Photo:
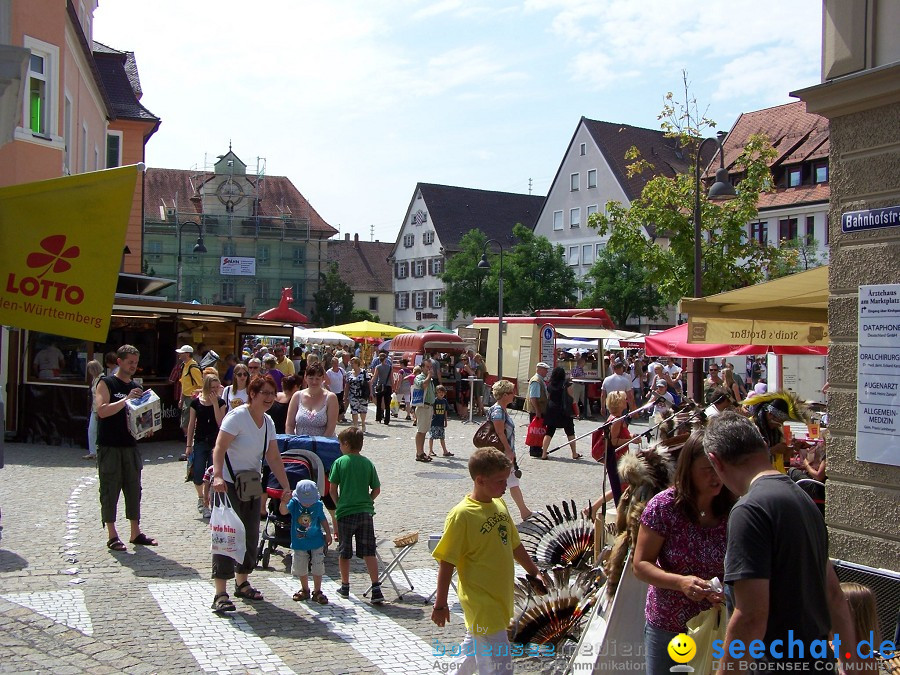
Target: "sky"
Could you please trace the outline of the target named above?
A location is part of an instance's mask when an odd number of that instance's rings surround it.
[[[255,0],[156,0],[149,5],[131,0],[101,0],[94,17],[94,39],[116,49],[135,52],[146,107],[163,121],[146,147],[147,166],[183,169],[207,168],[231,146],[252,172],[264,164],[266,175],[286,175],[327,222],[342,232],[368,240],[395,241],[418,181],[521,193],[546,195],[581,116],[655,129],[667,91],[683,101],[683,70],[702,111],[727,131],[741,113],[794,101],[788,92],[820,82],[821,0],[319,0]]]

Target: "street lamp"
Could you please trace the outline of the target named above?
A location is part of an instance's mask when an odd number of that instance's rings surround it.
[[[177,234],[178,255],[177,258],[177,276],[176,299],[181,302],[182,296],[182,234],[184,227],[189,225],[197,228],[198,234],[198,238],[196,243],[192,249],[193,253],[208,253],[203,241],[202,227],[195,221],[187,221],[178,225]]]
[[[488,239],[484,245],[481,259],[477,266],[480,269],[489,270],[491,266],[486,256],[487,247],[491,243],[495,243],[499,250],[500,262],[498,278],[499,287],[498,290],[498,357],[497,374],[498,380],[502,379],[503,357],[503,350],[502,346],[503,334],[503,248],[499,241],[492,239]]]
[[[340,303],[335,303],[333,302],[329,304],[328,309],[331,310],[333,317],[332,325],[336,325],[336,314],[343,312],[343,305]]]
[[[695,164],[693,223],[694,247],[694,268],[693,293],[695,298],[703,297],[701,261],[702,253],[701,209],[700,192],[700,166],[703,147],[709,142],[718,143],[720,166],[715,175],[715,181],[708,191],[708,200],[713,201],[726,201],[738,197],[734,187],[729,181],[728,173],[724,166],[723,142],[727,134],[723,131],[718,131],[716,138],[705,138],[698,147]],[[695,359],[693,371],[693,392],[695,399],[699,402],[702,395],[703,378],[702,359]]]

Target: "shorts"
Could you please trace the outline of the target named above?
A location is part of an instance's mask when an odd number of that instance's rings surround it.
[[[307,576],[310,572],[315,577],[320,577],[324,575],[325,571],[325,556],[324,547],[320,547],[312,550],[292,550],[292,567],[291,572],[294,577],[300,577]]]
[[[509,476],[507,480],[507,488],[512,488],[520,486],[519,480],[515,475],[515,466],[511,467]]]
[[[185,396],[183,395],[181,399],[181,408],[180,427],[185,428],[188,426],[190,417],[190,405],[193,399],[193,396]]]
[[[352,559],[354,552],[351,538],[356,537],[356,555],[360,558],[376,555],[376,541],[372,514],[363,512],[346,516],[338,520],[339,543],[338,548],[339,557],[343,559]]]
[[[445,428],[442,426],[431,426],[429,432],[429,437],[433,440],[443,440],[445,437]]]
[[[559,427],[547,424],[546,429],[546,435],[552,438],[557,428],[562,428],[566,432],[567,437],[571,437],[575,436],[574,424],[574,420],[570,418],[566,418],[561,426]]]
[[[429,404],[423,404],[416,406],[415,412],[417,423],[417,432],[424,434],[430,431],[433,414],[433,406]]]

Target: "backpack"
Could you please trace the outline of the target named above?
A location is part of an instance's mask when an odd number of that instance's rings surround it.
[[[182,362],[177,362],[170,373],[168,381],[174,384],[173,391],[175,402],[180,402],[182,395],[182,387],[180,381],[182,376],[183,366]],[[201,369],[196,364],[192,364],[189,370],[194,368]]]

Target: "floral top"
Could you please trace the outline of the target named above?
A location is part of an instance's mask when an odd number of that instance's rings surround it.
[[[723,581],[726,543],[727,518],[723,518],[719,524],[710,528],[705,528],[691,521],[674,503],[675,497],[673,486],[652,497],[641,516],[641,525],[650,529],[665,539],[657,560],[658,566],[665,571],[685,575],[691,575],[708,580],[717,577]],[[659,629],[672,632],[685,632],[687,621],[698,613],[711,607],[708,601],[697,602],[690,600],[681,592],[659,588],[649,585],[645,608],[646,622]]]
[[[324,435],[328,422],[327,403],[327,396],[326,396],[321,408],[317,410],[313,410],[309,409],[304,406],[301,397],[296,415],[296,420],[295,435],[301,435],[320,436]]]
[[[349,390],[349,397],[358,401],[365,401],[368,397],[363,395],[363,389],[364,383],[372,379],[370,375],[367,371],[361,370],[358,374],[354,374],[351,369],[347,374],[347,383]]]

